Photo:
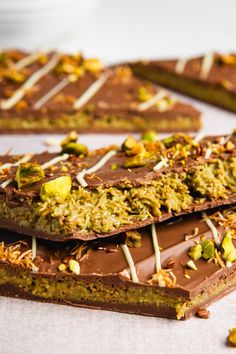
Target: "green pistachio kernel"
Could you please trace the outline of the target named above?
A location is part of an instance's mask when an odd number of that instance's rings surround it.
[[[70,192],[72,184],[71,177],[69,176],[62,176],[55,179],[45,183],[41,186],[40,194],[41,200],[45,201],[49,198],[57,198],[63,201],[65,200]]]
[[[163,141],[164,145],[166,145],[168,148],[169,144],[173,143],[175,139],[174,140],[174,136],[170,136],[168,137],[164,139],[163,139],[162,143]]]
[[[229,343],[234,346],[236,347],[236,328],[233,328],[229,330],[229,334],[227,338]]]
[[[195,244],[197,245],[192,246],[188,254],[193,260],[197,260],[202,257],[202,246],[199,244]]]
[[[18,167],[16,174],[16,180],[19,188],[35,183],[41,180],[45,177],[44,171],[40,165],[36,163],[32,163],[28,162],[26,163],[21,163]]]
[[[145,151],[130,158],[126,159],[124,163],[124,167],[127,168],[141,167],[153,162],[156,162],[157,156],[157,154],[152,152],[149,152]]]
[[[125,243],[126,243],[128,247],[140,247],[141,245],[142,236],[141,235],[138,231],[134,230],[131,230],[126,232],[126,238]]]
[[[141,141],[142,140],[150,142],[155,142],[157,139],[157,135],[155,131],[151,130],[146,132],[142,135]]]
[[[114,163],[113,165],[112,163],[111,170],[113,170],[113,171],[118,169],[119,167],[119,165]]]
[[[191,260],[187,262],[187,267],[193,270],[197,270],[198,269],[195,264],[195,263]]]
[[[152,94],[149,91],[145,86],[140,86],[142,87],[139,87],[137,96],[139,101],[141,102],[145,102],[151,99],[152,98]]]
[[[212,240],[206,239],[204,241],[203,239],[202,246],[202,257],[205,259],[209,259],[214,258],[215,253],[215,249],[214,242]]]
[[[80,266],[78,262],[74,260],[71,259],[69,262],[69,267],[70,271],[76,274],[77,275],[81,274],[80,273]]]
[[[59,271],[65,271],[67,268],[67,266],[63,263],[61,263],[58,267]]]
[[[130,136],[126,138],[121,147],[122,151],[126,152],[127,151],[132,149],[137,145],[137,141],[131,136]]]
[[[62,147],[62,153],[66,153],[71,154],[78,156],[87,156],[88,152],[88,148],[86,146],[79,143],[74,142],[70,142]]]
[[[61,147],[63,147],[69,144],[70,143],[76,143],[78,139],[78,135],[76,131],[71,131],[61,142]]]
[[[223,251],[222,255],[224,259],[228,262],[236,262],[236,249],[232,241],[232,235],[230,230],[228,230],[225,235],[221,244],[221,247]]]

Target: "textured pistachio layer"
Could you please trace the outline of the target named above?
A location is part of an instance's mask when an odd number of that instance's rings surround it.
[[[78,189],[72,190],[64,202],[60,202],[54,198],[49,199],[43,202],[36,200],[26,201],[19,206],[12,208],[6,203],[3,198],[0,202],[0,218],[14,221],[21,226],[26,226],[37,229],[50,234],[60,235],[69,234],[77,230],[85,234],[94,232],[97,233],[106,233],[111,232],[123,226],[131,224],[138,220],[142,221],[155,217],[160,217],[163,212],[176,213],[189,210],[192,204],[201,204],[207,201],[213,201],[225,199],[231,194],[236,192],[236,158],[232,158],[224,162],[217,159],[199,166],[190,172],[174,173],[164,174],[157,179],[152,181],[150,185],[131,187],[133,186],[113,187],[107,188],[102,186],[92,190],[80,187]]]
[[[109,130],[132,131],[144,131],[148,129],[154,129],[158,131],[196,131],[201,127],[201,123],[198,117],[195,118],[186,116],[178,116],[173,119],[170,119],[163,117],[155,119],[144,117],[137,115],[133,115],[129,118],[125,118],[114,115],[106,115],[94,118],[92,115],[83,112],[79,112],[74,114],[65,114],[52,118],[46,115],[39,118],[29,116],[19,117],[0,117],[0,130],[4,131],[5,130],[14,131],[21,130],[30,131],[35,130],[44,131],[67,131],[71,129],[82,130],[89,130],[94,129],[101,130],[105,129]]]

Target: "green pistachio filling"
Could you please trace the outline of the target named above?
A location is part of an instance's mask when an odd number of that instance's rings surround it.
[[[108,283],[101,281],[87,281],[80,278],[72,277],[67,279],[66,276],[63,278],[39,276],[28,271],[20,270],[16,272],[10,270],[4,267],[0,267],[0,285],[5,285],[9,284],[18,288],[22,291],[28,294],[45,299],[80,302],[82,300],[94,302],[99,301],[109,304],[122,304],[151,305],[157,308],[172,308],[177,319],[183,318],[188,310],[198,308],[208,302],[208,303],[228,289],[236,286],[236,277],[232,276],[227,279],[216,282],[211,285],[191,299],[173,294],[172,294],[165,289],[152,286],[140,285],[142,286],[122,286],[116,287],[112,286]]]
[[[46,115],[36,119],[34,116],[26,116],[22,117],[12,116],[10,120],[9,117],[0,117],[0,129],[3,130],[15,131],[19,130],[30,131],[34,130],[43,131],[53,130],[51,132],[66,131],[73,129],[84,131],[95,129],[102,131],[112,131],[113,129],[117,131],[128,131],[132,132],[137,131],[144,131],[148,129],[153,129],[159,131],[195,131],[201,128],[201,121],[198,116],[192,117],[186,116],[182,114],[179,115],[173,119],[163,117],[156,119],[141,116],[137,114],[132,116],[132,118],[119,116],[112,114],[94,118],[90,113],[82,112],[78,112],[73,114],[61,114],[60,117],[51,117]]]
[[[64,179],[70,177],[64,176],[61,184],[56,181],[56,187],[54,186],[55,180],[45,183],[41,195],[41,199],[27,200],[19,206],[11,208],[2,198],[0,210],[0,218],[16,221],[20,225],[35,228],[48,233],[57,235],[68,234],[77,230],[85,234],[94,232],[99,233],[110,232],[125,225],[130,225],[138,220],[142,221],[156,217],[161,217],[162,213],[171,212],[178,213],[182,211],[188,211],[192,204],[201,204],[207,201],[220,200],[227,198],[229,194],[236,192],[236,157],[223,161],[216,159],[196,168],[189,172],[163,174],[157,179],[152,181],[149,185],[133,186],[129,184],[117,187],[107,187],[101,186],[95,189],[81,188],[70,190],[71,184],[66,184]],[[57,198],[64,191],[63,198]]]

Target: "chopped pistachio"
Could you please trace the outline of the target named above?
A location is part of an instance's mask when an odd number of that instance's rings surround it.
[[[156,162],[156,160],[158,156],[155,152],[147,152],[145,149],[143,152],[129,158],[125,160],[124,165],[125,168],[141,167],[153,162]]]
[[[27,185],[30,185],[39,181],[43,179],[45,176],[44,170],[42,168],[39,164],[35,163],[25,162],[27,163],[21,163],[18,167],[16,174],[16,180],[19,188],[23,187]]]
[[[63,147],[69,144],[70,143],[76,143],[78,139],[78,135],[76,131],[71,131],[61,142],[61,147]]]
[[[4,77],[9,80],[16,83],[20,83],[24,81],[26,76],[21,73],[13,70],[6,70],[5,74],[4,72]]]
[[[126,243],[128,247],[140,247],[141,245],[141,241],[142,237],[140,233],[139,232],[135,230],[131,230],[126,232],[126,238],[125,243]]]
[[[67,268],[67,266],[63,263],[61,263],[58,267],[59,271],[65,271]]]
[[[128,136],[123,143],[121,147],[122,151],[127,152],[125,151],[131,150],[137,145],[137,141],[131,136]]]
[[[228,342],[232,345],[236,347],[236,328],[233,328],[229,330],[229,334],[227,340],[228,338]]]
[[[80,267],[79,263],[75,260],[72,260],[72,258],[69,262],[69,267],[70,271],[76,274],[77,275],[81,274],[80,273]]]
[[[206,239],[204,241],[203,239],[202,246],[202,257],[205,259],[209,259],[214,258],[215,254],[215,249],[214,242],[212,240]]]
[[[140,86],[142,87],[139,87],[137,96],[139,101],[141,102],[145,102],[151,99],[152,98],[152,94],[149,91],[145,86]]]
[[[197,259],[201,258],[202,254],[202,246],[199,244],[195,244],[197,245],[192,246],[188,254],[193,260],[199,260]]]
[[[113,170],[113,171],[118,169],[119,167],[119,165],[114,163],[113,165],[112,163],[111,170]]]
[[[40,195],[42,201],[46,201],[49,198],[58,198],[62,201],[64,201],[67,197],[70,192],[72,184],[71,177],[69,176],[62,176],[45,183],[41,186]]]
[[[193,261],[194,260],[191,260],[187,262],[188,269],[189,268],[193,270],[197,270],[198,269]]]
[[[228,262],[236,262],[236,249],[232,241],[232,235],[230,230],[228,230],[225,235],[221,244],[221,247],[223,251],[222,255],[224,259]]]
[[[174,141],[174,137],[173,136],[169,136],[171,137],[168,137],[164,139],[163,140],[164,145],[169,146],[169,144],[170,144]]]
[[[152,142],[156,141],[157,139],[157,135],[155,131],[151,130],[148,131],[143,134],[141,139],[145,141]]]
[[[100,60],[95,58],[91,58],[91,59],[84,60],[83,65],[84,69],[89,72],[93,73],[97,73],[101,71],[103,68],[103,66]]]
[[[62,153],[66,153],[71,154],[78,156],[84,155],[82,156],[87,156],[88,152],[88,148],[86,146],[79,143],[73,142],[71,142],[66,145],[64,145],[62,149]]]

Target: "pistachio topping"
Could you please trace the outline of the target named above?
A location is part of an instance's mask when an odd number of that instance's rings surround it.
[[[228,229],[222,241],[221,245],[222,251],[223,249],[222,255],[224,259],[228,262],[233,263],[231,262],[236,262],[236,249],[232,241],[232,232],[229,230]]]
[[[61,263],[58,267],[59,271],[65,271],[67,268],[67,266],[63,263]]]
[[[81,274],[80,273],[80,267],[79,262],[78,262],[75,260],[71,259],[69,262],[69,267],[70,271],[77,275]]]
[[[76,131],[73,131],[69,132],[66,136],[61,142],[61,144],[60,144],[62,148],[70,143],[76,143],[78,139],[78,133]]]
[[[131,230],[126,232],[126,238],[125,243],[126,243],[128,247],[140,247],[141,245],[142,236],[141,235],[138,231],[134,230]]]
[[[62,147],[62,153],[66,153],[71,154],[78,156],[87,156],[88,152],[88,148],[84,145],[79,143],[71,142]]]
[[[41,181],[45,176],[44,170],[42,168],[39,164],[35,163],[25,162],[27,163],[23,163],[19,164],[16,174],[16,179],[18,187],[19,188],[25,187],[26,186],[31,185],[34,183]]]
[[[204,239],[206,240],[203,240],[202,245],[202,257],[205,259],[209,259],[214,258],[215,254],[215,246],[213,241],[208,239]]]
[[[193,246],[192,246],[188,254],[193,260],[197,260],[202,257],[202,248],[201,244],[197,244]]]
[[[141,140],[147,141],[149,142],[153,142],[157,140],[157,135],[155,131],[154,130],[150,130],[146,132],[142,135]]]
[[[70,192],[72,184],[71,177],[69,176],[62,176],[45,183],[41,186],[40,195],[40,197],[42,201],[46,201],[51,198],[55,198],[61,200],[59,201],[63,201],[66,199]]]

